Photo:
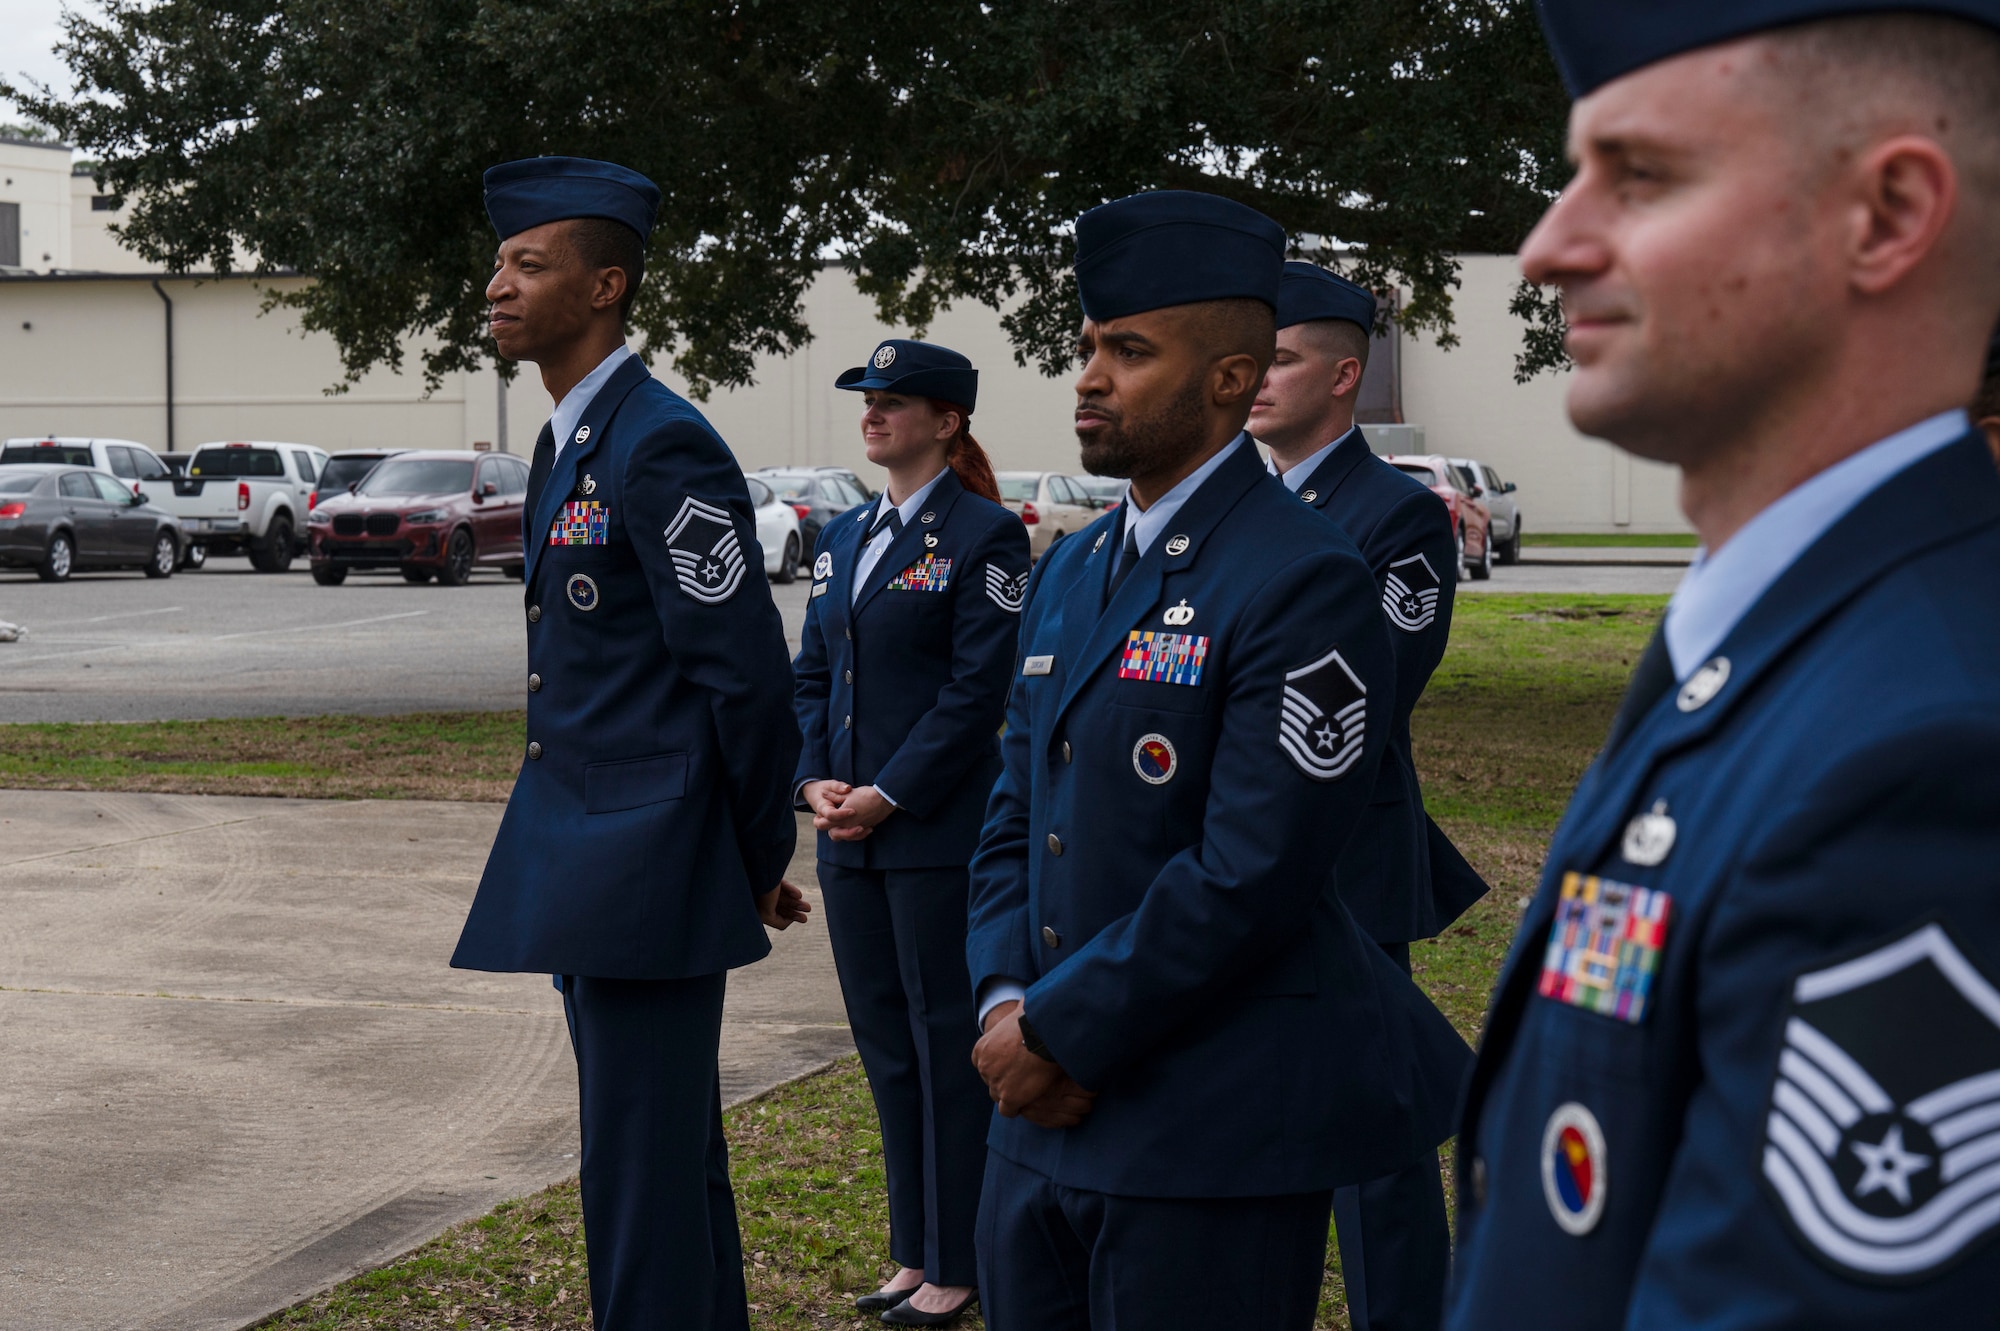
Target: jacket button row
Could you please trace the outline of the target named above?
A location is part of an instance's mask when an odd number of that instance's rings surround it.
[[[539,605],[531,605],[528,609],[527,614],[528,622],[533,623],[538,622],[541,615],[541,611]]]
[[[538,692],[541,686],[541,678],[538,673],[531,673],[528,679],[528,688],[530,692]]]
[[[542,747],[539,742],[530,742],[528,746],[527,753],[530,760],[538,760],[542,754]]]
[[[1059,948],[1061,944],[1061,937],[1052,927],[1044,925],[1041,932],[1042,939],[1047,946],[1052,949]]]
[[[853,682],[853,671],[849,669],[843,671],[844,682],[850,684]]]
[[[1047,845],[1051,854],[1059,856],[1064,852],[1064,844],[1057,834],[1051,832],[1047,837]]]

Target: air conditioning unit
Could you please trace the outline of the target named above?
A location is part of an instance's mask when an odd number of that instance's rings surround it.
[[[1419,424],[1361,424],[1361,428],[1372,452],[1378,455],[1406,455],[1426,453],[1424,427]]]

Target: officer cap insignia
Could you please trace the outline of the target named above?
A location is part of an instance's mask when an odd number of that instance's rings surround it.
[[[1407,632],[1420,632],[1434,622],[1441,591],[1441,579],[1422,553],[1391,563],[1384,582],[1383,607],[1392,624]]]
[[[935,522],[935,512],[927,511],[920,516],[919,522],[927,525]]]
[[[1542,1141],[1540,1166],[1545,1198],[1556,1223],[1568,1234],[1580,1237],[1595,1228],[1602,1216],[1607,1194],[1607,1155],[1603,1131],[1593,1113],[1581,1103],[1571,1102],[1559,1106],[1547,1120]]]
[[[580,493],[587,495],[594,493],[597,485],[592,476],[586,473],[578,486]]]
[[[824,579],[829,578],[833,570],[833,559],[830,552],[822,552],[816,557],[813,568],[813,578],[818,579]]]
[[[1657,866],[1665,860],[1672,849],[1677,835],[1676,821],[1668,815],[1666,801],[1657,801],[1649,812],[1634,816],[1626,826],[1622,844],[1622,854],[1629,863],[1646,867]]]
[[[1000,608],[1011,613],[1018,613],[1022,607],[1029,575],[1025,570],[1012,575],[990,563],[985,566],[985,583],[987,595]]]
[[[585,425],[579,427],[574,437],[574,442],[578,443],[582,443],[588,440],[591,432],[589,426]]]
[[[1165,545],[1165,551],[1168,556],[1178,556],[1186,552],[1190,545],[1190,540],[1186,535],[1176,534],[1168,539]]]
[[[1335,648],[1317,660],[1286,675],[1280,717],[1279,746],[1309,778],[1327,783],[1343,777],[1360,758],[1365,741],[1366,688]]]
[[[1312,503],[1316,501],[1318,497],[1316,489],[1308,489],[1300,492],[1299,498],[1303,501],[1308,503]]]
[[[1182,627],[1191,623],[1195,616],[1193,608],[1189,606],[1184,597],[1177,605],[1166,610],[1163,615],[1164,623],[1172,627]]]
[[[938,537],[934,534],[926,534],[924,537],[924,544],[926,548],[934,548],[939,544]]]
[[[746,565],[732,518],[726,510],[688,496],[664,535],[682,591],[702,604],[718,604],[730,598],[744,581]]]
[[[1802,974],[1793,982],[1772,1077],[1762,1171],[1764,1183],[1796,1237],[1810,1253],[1844,1276],[1883,1284],[1925,1280],[1966,1255],[2000,1226],[2000,1075],[2000,988],[1962,952],[1945,926],[1933,920],[1842,963]]]
[[[574,607],[580,611],[588,612],[594,610],[599,602],[599,590],[593,579],[583,573],[577,573],[570,576],[566,584],[567,598]]]
[[[894,346],[885,343],[879,347],[872,357],[872,364],[878,369],[888,368],[896,360],[896,350]]]
[[[1177,753],[1170,740],[1162,734],[1148,732],[1135,743],[1132,755],[1134,769],[1142,780],[1153,785],[1163,785],[1173,777],[1177,770]]]
[[[1686,682],[1679,691],[1676,700],[1677,709],[1684,713],[1692,712],[1704,706],[1722,690],[1730,677],[1731,663],[1727,657],[1717,656],[1700,667]]]
[[[1096,554],[1103,547],[1106,537],[1106,532],[1101,532],[1092,546],[1092,554]]]

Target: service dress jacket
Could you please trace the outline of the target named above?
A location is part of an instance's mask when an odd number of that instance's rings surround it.
[[[854,573],[879,510],[875,503],[830,522],[821,532],[795,674],[795,704],[803,745],[792,788],[811,780],[836,779],[855,786],[878,783],[899,807],[860,842],[818,837],[818,857],[831,864],[873,869],[965,866],[976,848],[989,794],[1000,770],[999,737],[1029,566],[1029,540],[1018,515],[966,490],[949,469],[940,476],[921,513],[890,543],[855,598]]]
[[[451,964],[466,968],[636,979],[686,978],[746,965],[770,950],[754,899],[779,884],[797,840],[788,784],[800,743],[790,709],[791,674],[782,625],[767,584],[744,474],[721,439],[691,404],[655,380],[636,356],[618,368],[592,401],[525,516],[524,606],[528,648],[526,756]]]
[[[1024,1012],[1064,1070],[1100,1097],[1080,1127],[1054,1130],[995,1116],[989,1147],[1062,1185],[1131,1196],[1216,1197],[1292,1194],[1376,1178],[1407,1166],[1442,1140],[1468,1049],[1409,979],[1351,919],[1326,868],[1364,818],[1388,735],[1395,666],[1373,577],[1344,533],[1304,507],[1267,472],[1247,439],[1195,491],[1106,602],[1118,514],[1109,514],[1049,551],[1031,578],[997,784],[973,872],[968,958],[975,991],[992,979],[1026,982]]]
[[[1992,1326],[2000,1196],[2000,591],[2000,478],[1977,431],[1895,474],[1833,525],[1759,599],[1707,662],[1648,706],[1587,772],[1566,814],[1498,985],[1462,1118],[1451,1328],[1636,1328],[1930,1328]]]
[[[1368,812],[1340,860],[1341,894],[1354,918],[1380,943],[1396,944],[1437,936],[1485,893],[1488,886],[1426,813],[1412,754],[1411,714],[1447,648],[1459,565],[1449,510],[1428,486],[1374,455],[1358,427],[1327,455],[1297,491],[1299,498],[1338,523],[1358,547],[1376,580],[1396,662],[1396,694],[1389,739]]]

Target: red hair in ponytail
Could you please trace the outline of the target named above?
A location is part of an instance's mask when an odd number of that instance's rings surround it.
[[[946,463],[954,471],[965,490],[995,503],[1000,503],[1000,492],[989,459],[981,446],[972,435],[969,428],[970,410],[958,404],[932,398],[932,405],[936,410],[956,412],[959,416],[959,427],[947,446]]]

